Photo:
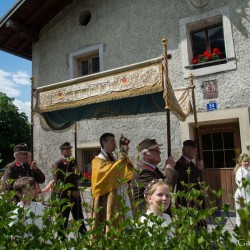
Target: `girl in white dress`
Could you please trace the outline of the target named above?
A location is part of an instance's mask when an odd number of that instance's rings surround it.
[[[238,212],[237,214],[237,210],[241,208],[241,205],[239,204],[240,198],[242,198],[248,203],[250,203],[250,184],[249,184],[245,187],[244,188],[243,181],[244,180],[250,181],[250,171],[249,167],[250,163],[250,159],[249,155],[245,154],[241,154],[239,157],[239,159],[238,163],[235,168],[236,178],[237,189],[234,196],[235,200],[236,218],[236,225],[240,226],[240,218]]]
[[[170,190],[169,186],[161,179],[155,179],[150,182],[147,186],[144,193],[145,198],[148,204],[148,208],[146,212],[146,215],[141,217],[140,220],[143,223],[147,222],[148,227],[158,227],[156,226],[164,227],[168,227],[168,225],[172,222],[171,218],[168,214],[164,213],[163,212],[169,207],[171,199]],[[149,215],[150,215],[152,214],[158,217],[162,222],[160,225],[154,221],[149,220]],[[165,242],[167,242],[169,237],[173,235],[172,231],[167,232],[166,230],[166,238]]]

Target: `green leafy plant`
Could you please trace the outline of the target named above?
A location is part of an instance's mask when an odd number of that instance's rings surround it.
[[[225,229],[223,223],[225,219],[229,220],[229,211],[230,207],[226,203],[222,208],[225,215],[219,218],[214,216],[214,212],[218,209],[213,202],[209,202],[209,206],[199,210],[194,207],[175,207],[173,202],[172,211],[172,222],[166,229],[160,226],[162,220],[150,214],[147,219],[153,221],[156,226],[151,227],[146,223],[140,221],[140,217],[144,214],[135,206],[134,218],[129,218],[121,220],[114,226],[112,222],[117,218],[122,217],[126,214],[129,209],[126,204],[122,196],[121,198],[122,208],[117,211],[114,218],[101,224],[100,226],[92,230],[93,218],[85,218],[85,222],[88,226],[88,230],[86,234],[79,237],[78,230],[81,224],[81,220],[75,221],[71,221],[65,233],[69,238],[63,242],[58,236],[58,232],[61,228],[64,222],[63,217],[59,214],[57,209],[60,205],[60,201],[59,197],[54,197],[43,203],[47,206],[43,218],[43,226],[42,230],[38,230],[35,225],[24,225],[25,213],[20,209],[19,216],[20,220],[13,226],[11,227],[13,212],[16,207],[14,203],[10,202],[14,196],[14,192],[3,192],[0,201],[0,249],[117,249],[121,250],[140,249],[196,249],[242,249],[242,245],[246,246],[249,242],[250,230],[250,223],[249,219],[250,209],[250,205],[242,201],[242,208],[238,211],[242,220],[242,227],[231,226],[234,228],[233,233]],[[179,192],[173,195],[176,200],[179,197],[185,197],[190,205],[194,200],[200,206],[199,200],[201,196],[205,199],[209,201],[207,195],[208,187],[202,182],[202,190],[194,190],[191,185],[187,185],[188,193]],[[202,220],[208,221],[208,229],[196,226]],[[89,204],[83,203],[83,209],[89,213],[91,210]],[[105,226],[109,226],[110,230],[107,234],[103,233]],[[54,190],[62,190],[63,186],[59,183]],[[218,197],[222,194],[218,191],[213,191]],[[166,243],[166,234],[169,236]],[[68,204],[64,206],[70,206],[73,204]],[[174,233],[170,235],[170,231]]]

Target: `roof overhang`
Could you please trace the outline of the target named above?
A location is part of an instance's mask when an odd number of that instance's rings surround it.
[[[0,21],[0,50],[4,51],[11,54],[30,60],[32,60],[32,44],[39,41],[39,34],[43,27],[47,24],[61,11],[68,5],[72,3],[73,0],[19,0],[12,8]]]

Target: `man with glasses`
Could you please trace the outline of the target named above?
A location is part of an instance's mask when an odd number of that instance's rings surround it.
[[[140,155],[140,161],[137,170],[134,172],[132,180],[133,192],[134,201],[138,202],[138,208],[144,211],[146,208],[146,203],[144,198],[144,194],[145,188],[149,182],[155,179],[163,179],[171,188],[173,192],[175,188],[178,173],[174,170],[175,164],[174,158],[171,155],[165,162],[164,169],[162,170],[156,166],[161,162],[161,152],[160,147],[163,144],[158,144],[154,138],[146,138],[139,143],[138,148]]]
[[[22,143],[17,145],[13,148],[15,160],[7,165],[6,165],[3,177],[2,184],[2,188],[9,191],[9,190],[13,190],[13,185],[15,180],[21,177],[27,176],[32,177],[34,178],[36,182],[40,184],[44,183],[45,179],[45,175],[42,172],[38,167],[36,161],[31,161],[30,157],[31,155],[27,148],[27,145],[24,143]]]

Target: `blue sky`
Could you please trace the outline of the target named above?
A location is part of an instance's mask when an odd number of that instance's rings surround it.
[[[31,61],[27,60],[21,58],[4,52],[0,50],[0,92],[4,92],[10,97],[15,99],[14,103],[18,108],[20,112],[25,112],[29,118],[30,116],[30,86],[31,68],[32,66]],[[17,1],[18,0],[0,0],[0,18],[1,20]]]

